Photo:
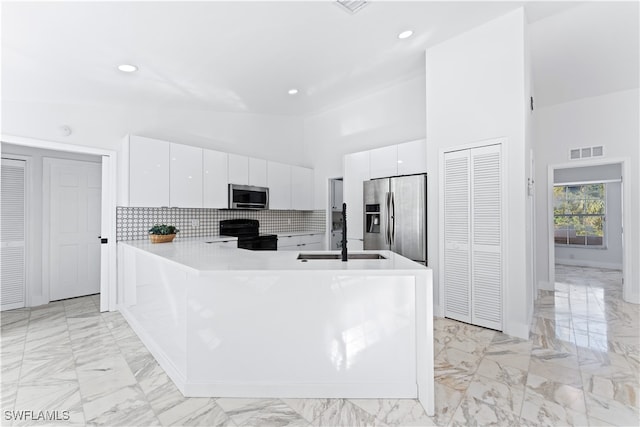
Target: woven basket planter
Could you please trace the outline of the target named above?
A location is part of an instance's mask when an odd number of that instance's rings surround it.
[[[162,243],[171,242],[175,238],[176,234],[163,235],[149,234],[149,237],[152,243]]]

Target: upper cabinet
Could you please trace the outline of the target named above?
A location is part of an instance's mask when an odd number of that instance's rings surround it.
[[[407,175],[421,173],[426,173],[427,167],[426,140],[423,139],[404,143],[397,145],[397,161],[398,175]]]
[[[267,175],[267,161],[262,159],[249,158],[249,185],[255,186],[266,187],[268,182]]]
[[[297,166],[291,166],[291,187],[292,185],[291,197],[292,209],[303,210],[313,210],[313,181],[314,183],[313,169]]]
[[[421,173],[426,173],[426,141],[423,139],[405,143],[369,150],[371,179],[395,176],[416,174]]]
[[[170,143],[170,187],[169,198],[170,206],[174,207],[199,208],[203,208],[203,149],[192,146]]]
[[[292,190],[291,179],[291,166],[277,162],[268,161],[267,166],[267,182],[269,189],[269,209],[291,209],[291,194]]]
[[[136,207],[170,206],[169,192],[170,184],[170,142],[143,137],[131,136],[125,140],[125,149],[128,153],[128,158],[126,158],[121,173],[128,175],[128,182],[120,187],[124,190],[122,195],[124,204]]]
[[[370,179],[394,176],[398,175],[398,166],[397,145],[394,145],[375,149],[369,151],[370,159]]]
[[[204,149],[203,152],[203,208],[228,208],[228,157],[227,153]]]
[[[222,152],[138,136],[130,135],[125,138],[119,157],[119,180],[118,203],[122,206],[145,207],[228,208],[228,184],[251,185],[270,188],[270,209],[286,209],[313,210],[313,185],[314,175],[312,169]]]
[[[249,185],[249,157],[235,154],[228,153],[228,182],[234,184]]]

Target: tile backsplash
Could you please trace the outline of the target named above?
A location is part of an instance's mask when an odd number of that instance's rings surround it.
[[[304,211],[290,210],[235,210],[191,208],[117,207],[116,241],[148,239],[148,231],[153,225],[162,223],[176,226],[180,231],[177,237],[200,237],[215,236],[219,234],[219,224],[220,220],[242,218],[255,219],[260,221],[260,233],[273,233],[307,231],[325,232],[325,211],[321,210]],[[192,225],[193,221],[197,221],[198,225]]]

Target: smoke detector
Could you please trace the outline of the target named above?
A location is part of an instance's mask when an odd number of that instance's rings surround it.
[[[354,14],[360,10],[369,3],[366,1],[344,0],[336,0],[337,4],[341,6],[350,13]]]

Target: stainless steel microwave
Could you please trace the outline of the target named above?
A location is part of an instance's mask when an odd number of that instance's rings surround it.
[[[229,206],[228,204],[229,209],[268,209],[269,205],[269,189],[264,187],[251,186],[234,184],[229,184]]]

